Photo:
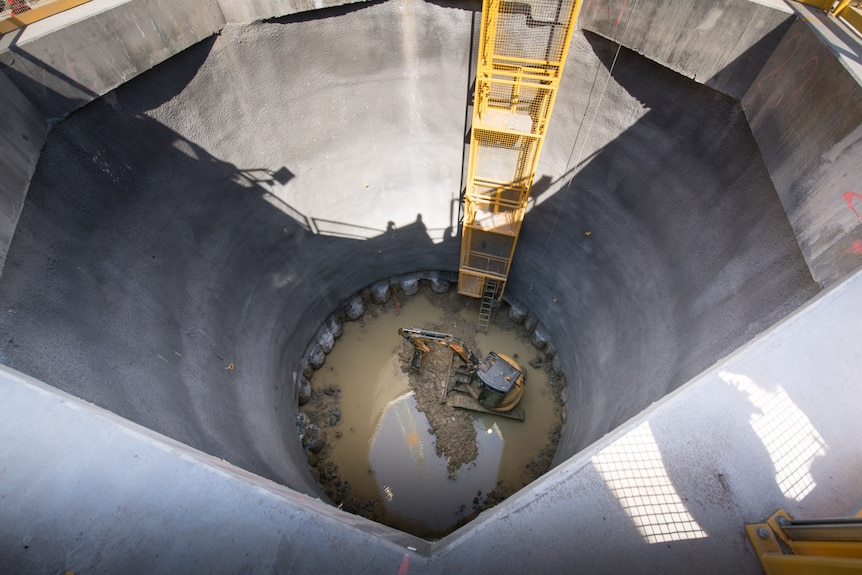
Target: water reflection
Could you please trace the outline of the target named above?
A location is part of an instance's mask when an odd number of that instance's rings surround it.
[[[399,397],[388,405],[373,436],[369,453],[369,461],[387,512],[395,520],[411,522],[415,531],[419,524],[429,532],[445,532],[474,512],[475,500],[495,488],[504,442],[496,422],[487,430],[480,420],[475,421],[479,454],[475,461],[458,469],[457,478],[448,478],[446,460],[436,454],[433,435],[428,432],[429,425],[425,415],[417,410],[412,392]]]

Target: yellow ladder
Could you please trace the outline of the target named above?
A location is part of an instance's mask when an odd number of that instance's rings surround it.
[[[582,0],[523,0],[517,1],[483,0],[483,6],[465,199],[458,290],[463,295],[480,298],[491,280],[499,283],[495,298],[502,298],[529,197],[535,172],[580,6]]]

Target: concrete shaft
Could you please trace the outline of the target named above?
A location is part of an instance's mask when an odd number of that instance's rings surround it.
[[[3,315],[6,363],[160,432],[306,492],[315,492],[293,429],[293,382],[301,355],[319,325],[348,295],[381,278],[421,269],[457,269],[457,212],[473,12],[419,3],[387,3],[306,20],[232,26],[84,108],[55,128],[41,157],[7,268],[2,297],[16,313]],[[508,293],[530,307],[551,334],[570,382],[568,421],[556,461],[565,460],[769,325],[812,295],[814,287],[740,109],[732,100],[626,51],[618,61],[603,100],[598,100],[615,47],[594,36],[577,35],[539,173],[536,204],[525,224]]]
[[[96,100],[54,127],[40,157],[0,283],[1,362],[155,431],[303,493],[319,496],[294,429],[295,392],[301,357],[319,325],[350,295],[379,279],[422,270],[457,270],[457,220],[474,34],[479,30],[475,9],[404,0],[318,11],[306,16],[224,27],[221,32]],[[588,32],[580,32],[573,44],[507,293],[530,308],[554,342],[569,383],[567,419],[555,463],[559,465],[803,304],[817,292],[741,107],[736,101],[627,50]]]

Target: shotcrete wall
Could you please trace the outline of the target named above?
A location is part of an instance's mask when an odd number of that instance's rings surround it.
[[[846,25],[813,6],[779,0],[721,0],[707,5],[674,1],[636,2],[611,0],[585,3],[578,25],[628,47],[676,71],[739,100],[814,279],[824,286],[836,283],[862,266],[862,197],[857,183],[862,175],[859,160],[861,113],[859,107],[862,52],[857,35]]]
[[[623,45],[670,69],[739,100],[743,97],[795,19],[794,10],[783,0],[715,0],[707,3],[654,0],[647,2],[623,0],[605,0],[601,2],[585,2],[579,18],[579,26]]]
[[[810,7],[799,6],[805,18],[794,23],[741,102],[799,245],[814,278],[823,285],[831,285],[849,276],[862,266],[862,165],[859,160],[862,149],[862,112],[857,104],[862,96],[862,50],[857,37],[851,36],[843,26]]]
[[[475,14],[472,10],[407,0],[340,8],[296,18],[223,28],[220,35],[199,44],[87,106],[55,127],[42,154],[0,284],[5,313],[0,318],[0,361],[166,435],[306,493],[317,493],[294,430],[294,382],[301,356],[316,330],[346,297],[376,280],[422,270],[455,270],[458,261],[457,216]],[[616,46],[591,34],[579,34],[575,41],[510,281],[508,295],[531,308],[553,340],[570,385],[568,419],[556,461],[563,461],[795,308],[816,292],[738,103],[634,54],[623,52],[605,92],[603,85]]]

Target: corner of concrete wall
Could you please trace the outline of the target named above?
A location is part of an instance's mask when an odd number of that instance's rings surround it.
[[[785,3],[772,1],[760,2],[749,0],[716,0],[705,5],[697,2],[680,2],[676,0],[657,0],[649,2],[631,2],[627,0],[595,0],[584,3],[579,18],[580,27],[616,42],[683,75],[740,100],[789,27],[795,16]]]
[[[858,61],[862,53],[856,44],[838,46],[824,33],[840,25],[813,11],[811,16],[796,21],[742,100],[742,105],[802,252],[815,280],[825,286],[836,282],[862,266],[862,182],[862,111],[858,104],[862,99]],[[848,60],[843,54],[856,49],[856,57]]]
[[[116,1],[90,2],[0,38],[0,68],[46,119],[61,118],[174,55],[219,31],[225,22],[218,4],[202,0],[176,0],[168,3],[155,0]]]
[[[368,2],[372,0],[219,0],[218,2],[227,23],[245,23],[263,19],[271,18],[293,14],[301,12],[350,4]]]
[[[3,103],[5,115],[4,128],[0,133],[0,275],[3,270],[7,253],[14,233],[41,150],[47,135],[46,125],[41,116],[36,110],[6,76],[0,73],[0,99]]]
[[[0,138],[0,274],[5,260],[50,123],[65,116],[174,55],[219,31],[226,22],[217,4],[203,0],[179,0],[168,2],[153,0],[95,0],[0,37],[0,92],[4,107],[6,125]]]

